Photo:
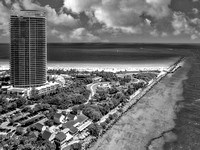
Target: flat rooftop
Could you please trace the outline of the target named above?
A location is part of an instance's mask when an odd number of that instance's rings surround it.
[[[41,18],[46,17],[46,12],[43,10],[28,10],[14,11],[15,10],[11,11],[11,16],[16,16],[31,17],[40,17],[38,18],[43,17]]]

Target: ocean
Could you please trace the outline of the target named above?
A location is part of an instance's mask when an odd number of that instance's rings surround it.
[[[139,68],[135,70],[137,70],[142,67],[154,69],[155,68],[164,68],[172,64],[180,55],[176,52],[167,47],[159,47],[155,48],[151,46],[144,45],[118,44],[80,44],[82,43],[76,44],[67,44],[56,43],[52,44],[48,44],[48,68],[66,68],[70,69],[73,68],[84,69],[82,68],[90,69],[90,68],[103,70],[111,70],[115,69],[120,70],[124,70],[132,68]],[[9,51],[9,44],[0,44],[0,66],[6,66],[8,69]]]
[[[177,139],[174,141],[169,143],[165,143],[164,148],[166,150],[200,150],[200,44],[192,45],[186,44],[182,45],[174,44],[100,44],[96,43],[92,44],[48,44],[48,65],[60,65],[77,66],[77,67],[81,65],[86,66],[93,64],[97,67],[101,65],[105,66],[109,64],[111,66],[126,65],[130,65],[130,67],[134,67],[133,63],[139,65],[137,64],[143,65],[147,64],[164,66],[173,62],[175,58],[184,56],[186,57],[190,57],[190,63],[191,67],[188,75],[188,79],[184,81],[183,94],[184,100],[177,103],[177,107],[179,108],[176,112],[177,117],[175,120],[176,124],[172,132],[177,135]],[[6,44],[0,44],[0,66],[3,65],[8,64],[9,54],[9,46]]]
[[[200,150],[200,47],[197,47],[193,49],[189,49],[187,50],[191,52],[190,63],[191,66],[188,75],[187,73],[188,79],[183,82],[183,96],[184,100],[177,103],[177,108],[179,108],[176,114],[175,124],[176,124],[173,130],[172,130],[175,135],[177,135],[177,139],[173,142],[167,143],[165,143],[164,148],[166,150]]]

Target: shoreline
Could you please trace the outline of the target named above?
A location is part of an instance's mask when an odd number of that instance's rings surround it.
[[[86,71],[90,72],[97,71],[114,72],[120,72],[120,71],[125,72],[129,72],[146,71],[162,71],[167,69],[169,67],[157,67],[153,66],[145,67],[138,66],[118,68],[116,67],[103,67],[105,68],[101,67],[61,67],[55,66],[53,67],[47,67],[47,70],[62,70],[66,71],[69,70],[74,69],[78,71]],[[9,66],[5,65],[1,65],[0,68],[0,70],[8,70],[10,69]]]
[[[156,98],[158,101],[161,97],[162,99],[161,95],[157,94],[162,85],[164,89],[163,93],[168,93],[173,92],[176,96],[176,92],[169,88],[170,89],[165,89],[165,85],[163,84],[164,80],[170,80],[171,76],[170,74],[166,74],[162,80],[155,85],[156,87],[151,90],[151,91],[146,93],[141,99],[138,103],[143,105],[147,105],[148,106],[142,108],[150,111],[150,113],[146,115],[146,111],[140,109],[136,111],[134,111],[134,115],[130,114],[133,110],[138,109],[137,105],[131,108],[129,111],[122,115],[122,117],[118,120],[116,124],[115,124],[101,137],[94,144],[90,149],[93,150],[114,149],[118,150],[123,149],[133,149],[132,145],[137,145],[137,149],[136,147],[133,147],[137,150],[138,149],[142,150],[143,149],[152,149],[151,146],[152,147],[151,143],[150,143],[151,147],[150,147],[146,148],[146,146],[150,140],[158,136],[156,136],[152,135],[156,133],[159,135],[158,131],[155,130],[154,126],[155,116],[160,115],[155,113],[156,110],[153,109],[159,109],[159,105],[161,107],[160,111],[162,112],[163,107],[161,102],[158,103],[157,101],[153,100],[153,105],[157,106],[158,108],[149,108],[149,103],[152,99],[150,98]],[[167,123],[171,126],[166,129],[162,129],[163,123],[160,130],[161,133],[173,128],[175,126],[173,120],[175,117],[174,107],[176,103],[176,99],[169,104],[170,108],[170,111],[166,110],[169,115],[170,116],[162,116],[165,117],[169,117],[167,121],[161,119],[161,122],[157,117],[156,121],[162,123],[162,121],[166,121],[164,122]],[[123,140],[128,134],[131,138],[135,136],[135,134],[130,131],[127,133],[127,129],[125,128],[132,128],[133,131],[137,132],[141,131],[140,135],[138,132],[136,140],[135,137],[131,143],[131,145],[127,146],[127,144],[130,139]],[[175,86],[179,87],[182,82],[186,77],[183,75],[181,79],[179,81]],[[172,74],[172,76],[178,72],[180,72],[181,71],[177,71],[176,66],[175,68],[170,71],[172,71],[176,73]],[[153,118],[153,123],[151,119],[151,116],[148,115],[153,113],[153,115],[155,115]],[[146,96],[149,101],[144,100]],[[154,128],[155,131],[150,130],[150,128]],[[132,126],[130,122],[133,122],[134,119],[134,123]],[[123,125],[119,128],[117,127],[121,124]],[[165,104],[168,99],[167,97],[165,101]],[[170,81],[168,81],[164,84],[166,84]],[[181,91],[177,92],[181,94]],[[138,123],[142,121],[142,124]],[[146,136],[144,136],[144,133],[146,133]],[[142,143],[138,143],[139,140]],[[122,144],[117,144],[120,142]],[[154,143],[153,147],[155,147]],[[149,117],[144,117],[147,116]],[[139,120],[137,119],[140,118]],[[108,141],[106,140],[109,139]],[[161,148],[163,147],[158,147]]]
[[[177,140],[177,134],[174,133],[174,131],[176,124],[175,119],[176,121],[177,116],[177,112],[179,112],[180,107],[179,109],[178,103],[182,102],[180,101],[185,101],[185,99],[183,95],[185,83],[184,82],[189,79],[188,74],[188,73],[191,68],[191,64],[189,63],[189,59],[187,59],[184,64],[182,69],[186,70],[182,72],[184,72],[184,74],[182,74],[182,78],[179,84],[180,85],[176,88],[180,88],[179,99],[175,101],[173,112],[174,114],[173,123],[175,124],[170,128],[169,126],[168,130],[166,130],[161,133],[156,137],[155,137],[149,141],[148,146],[147,148],[146,146],[146,150],[159,149],[167,149],[163,147],[165,146],[165,144],[173,142]]]
[[[181,101],[177,103],[177,108],[176,115],[178,116],[176,120],[175,121],[176,124],[173,130],[174,133],[177,137],[175,141],[168,142],[164,144],[164,149],[167,150],[169,149],[174,150],[181,150],[183,147],[187,149],[199,149],[200,145],[199,140],[199,132],[200,134],[199,125],[199,117],[200,111],[199,107],[200,105],[199,101],[200,95],[199,91],[200,83],[200,75],[199,77],[200,71],[200,57],[199,53],[195,53],[194,57],[190,57],[189,61],[190,69],[187,75],[189,77],[183,83],[183,95],[184,101]]]
[[[60,69],[66,70],[75,69],[79,71],[88,71],[90,72],[98,70],[99,71],[112,72],[129,71],[127,72],[134,71],[152,71],[156,70],[161,71],[166,70],[169,66],[173,65],[173,63],[179,59],[181,58],[179,57],[178,57],[171,59],[167,60],[169,61],[164,61],[152,62],[151,60],[143,62],[142,61],[136,62],[109,62],[90,62],[92,63],[84,62],[47,62],[47,69],[59,70]],[[0,70],[9,70],[9,61],[1,60],[0,61]]]

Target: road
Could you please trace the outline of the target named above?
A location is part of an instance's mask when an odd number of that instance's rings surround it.
[[[87,103],[86,101],[86,105],[92,97],[93,96],[95,95],[97,87],[99,86],[97,85],[104,84],[109,84],[109,82],[98,82],[96,83],[92,83],[87,85],[87,87],[91,92],[90,96],[89,97]]]

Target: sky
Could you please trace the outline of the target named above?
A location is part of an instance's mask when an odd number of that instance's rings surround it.
[[[0,0],[0,43],[9,43],[9,16],[11,10],[45,10],[47,14],[47,38],[49,43],[62,42],[74,43],[77,42],[105,42],[136,43],[200,43],[200,0]]]

